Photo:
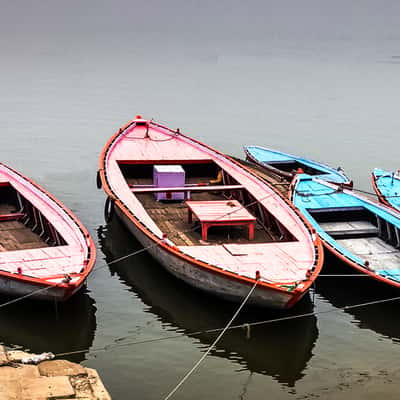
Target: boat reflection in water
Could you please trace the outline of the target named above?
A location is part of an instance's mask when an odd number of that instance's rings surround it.
[[[29,351],[34,353],[51,352],[55,354],[88,349],[92,346],[96,327],[96,319],[95,315],[96,309],[94,301],[85,291],[81,291],[64,303],[59,303],[56,309],[55,304],[48,302],[24,300],[5,307],[0,310],[0,343],[15,350]],[[86,352],[81,352],[77,354],[61,357],[74,362],[84,361]],[[0,304],[6,303],[7,298],[0,297]]]
[[[354,276],[345,276],[348,271],[347,266],[329,256],[326,260],[326,264],[322,273],[316,283],[316,292],[321,295],[335,307],[340,308],[347,306],[360,304],[399,297],[400,295],[398,288],[391,287],[371,279],[367,276],[356,277]],[[399,300],[394,300],[355,308],[345,309],[345,312],[354,317],[353,323],[362,329],[369,329],[384,337],[389,338],[396,342],[400,342],[400,325],[398,321]],[[324,278],[324,274],[330,275],[335,273],[341,276],[335,277],[329,276]]]
[[[117,273],[122,281],[149,307],[144,310],[152,313],[164,323],[168,325],[167,329],[190,335],[196,332],[225,327],[239,305],[230,303],[196,290],[169,274],[152,258],[146,253],[141,253],[109,266],[112,274]],[[249,333],[245,328],[228,330],[211,354],[215,356],[227,358],[250,371],[271,376],[281,383],[291,387],[303,376],[303,371],[312,356],[312,350],[318,336],[316,318],[312,316],[276,323],[252,326]],[[100,244],[108,262],[127,255],[143,247],[133,239],[116,217],[107,226],[99,228]],[[292,309],[286,312],[261,309],[244,309],[233,325],[262,321],[285,316],[312,312],[313,306],[308,295]],[[192,335],[205,345],[210,345],[215,339],[219,332]],[[245,337],[250,333],[249,338]]]

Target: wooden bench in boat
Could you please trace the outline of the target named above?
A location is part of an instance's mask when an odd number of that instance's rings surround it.
[[[22,213],[10,213],[8,214],[0,214],[0,222],[3,221],[7,221],[16,220],[23,217],[25,215]]]
[[[337,239],[352,238],[363,237],[378,236],[379,230],[377,226],[368,221],[343,221],[325,222],[321,222],[320,225],[329,235]]]

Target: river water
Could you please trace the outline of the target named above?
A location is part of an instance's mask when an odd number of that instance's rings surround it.
[[[398,169],[398,154],[400,66],[400,5],[396,0],[352,2],[296,1],[177,1],[102,1],[36,2],[3,0],[0,18],[0,138],[1,160],[38,182],[64,202],[80,218],[98,243],[97,270],[89,278],[87,291],[59,307],[57,316],[53,306],[29,302],[17,303],[0,311],[0,342],[8,346],[37,352],[48,351],[59,353],[83,350],[67,358],[97,369],[114,399],[160,399],[165,397],[214,340],[216,333],[194,335],[190,333],[223,327],[238,307],[196,292],[167,274],[146,253],[110,266],[106,262],[130,253],[139,246],[116,220],[106,227],[103,218],[104,193],[94,187],[98,157],[106,141],[119,127],[139,113],[192,136],[239,158],[244,144],[258,144],[298,154],[341,167],[354,179],[356,189],[370,190],[370,171],[375,167]],[[397,302],[342,311],[342,306],[389,298],[397,293],[377,289],[363,278],[319,278],[315,290],[290,312],[244,310],[236,323],[252,322],[316,311],[318,315],[228,332],[199,368],[173,397],[179,399],[295,399],[398,398],[395,382],[400,376],[398,365],[400,332]],[[329,260],[329,267],[337,268],[335,260]]]

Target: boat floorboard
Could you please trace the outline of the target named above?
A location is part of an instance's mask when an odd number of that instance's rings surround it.
[[[0,251],[8,251],[39,248],[50,246],[39,236],[21,222],[17,220],[10,220],[8,221],[0,221]],[[7,214],[16,212],[14,205],[6,204],[0,204],[0,214]]]
[[[337,242],[359,257],[369,262],[369,267],[374,270],[391,269],[398,269],[400,262],[400,250],[395,248],[378,237],[371,237],[367,238],[358,238],[337,240]]]

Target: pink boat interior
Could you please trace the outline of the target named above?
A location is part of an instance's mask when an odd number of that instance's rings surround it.
[[[0,272],[6,272],[26,277],[41,279],[50,283],[58,283],[66,274],[70,275],[70,284],[82,279],[80,275],[84,271],[88,261],[88,247],[84,235],[71,217],[44,192],[10,169],[1,164],[0,173]]]
[[[278,194],[259,180],[225,157],[187,137],[145,121],[136,121],[135,125],[128,128],[111,144],[106,154],[107,174],[112,189],[123,203],[144,226],[161,239],[166,237],[168,242],[189,256],[228,271],[253,278],[259,270],[264,280],[276,282],[300,282],[307,279],[307,272],[315,263],[314,245],[309,232],[300,219]],[[222,201],[234,204],[238,202],[249,215],[230,219],[217,213]],[[196,211],[205,207],[192,207],[194,211],[192,220],[188,210],[194,201],[202,205],[207,204],[208,211],[196,215]]]
[[[200,227],[192,230],[193,225],[189,225],[188,218],[188,210],[185,200],[208,202],[207,206],[212,210],[212,202],[218,202],[224,200],[237,200],[242,204],[255,204],[246,209],[257,219],[254,231],[254,240],[249,240],[245,226],[214,226],[209,229],[207,241],[211,244],[238,243],[261,243],[279,241],[296,241],[294,237],[266,208],[259,205],[255,198],[247,189],[220,167],[213,160],[203,160],[195,163],[182,160],[178,162],[168,161],[168,166],[180,166],[184,171],[184,182],[169,183],[169,191],[162,192],[162,188],[154,184],[153,173],[156,164],[151,162],[130,164],[118,163],[124,177],[131,190],[143,205],[146,211],[172,242],[179,246],[205,245],[201,234]],[[173,196],[180,195],[179,199]]]

